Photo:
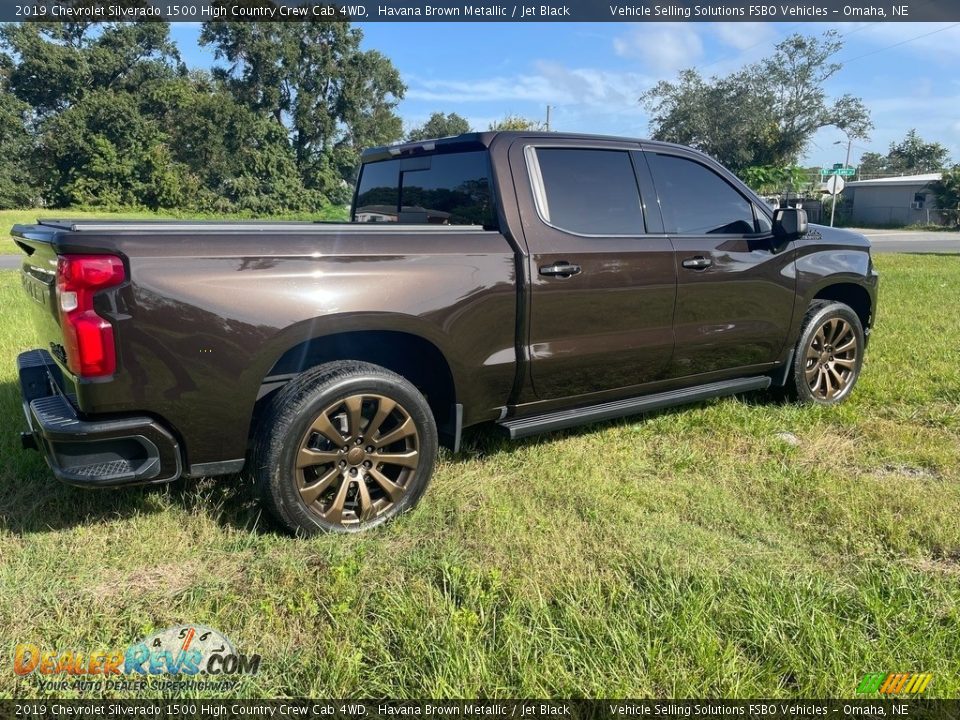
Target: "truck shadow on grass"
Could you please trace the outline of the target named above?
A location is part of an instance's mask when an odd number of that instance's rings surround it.
[[[71,487],[55,479],[40,453],[21,449],[19,433],[26,429],[20,405],[19,388],[16,383],[5,383],[0,386],[0,407],[4,420],[0,428],[0,449],[4,458],[0,472],[0,529],[15,535],[27,535],[67,529],[73,527],[109,523],[166,512],[205,517],[222,527],[262,534],[288,535],[283,529],[262,511],[253,482],[245,473],[198,479],[183,479],[167,484],[96,489]],[[714,401],[663,409],[650,413],[595,423],[511,442],[495,425],[484,425],[466,430],[460,453],[442,452],[441,460],[454,463],[481,460],[492,455],[532,446],[547,445],[559,439],[585,437],[614,426],[642,422],[647,418],[686,412]],[[737,397],[746,404],[767,406],[784,402],[767,392],[752,392]]]
[[[206,513],[222,524],[243,528],[258,527],[262,524],[250,490],[239,476],[198,480],[182,480],[164,485],[93,489],[72,487],[57,481],[40,453],[23,449],[19,434],[28,428],[22,412],[19,383],[14,380],[0,383],[0,522],[0,530],[19,535],[48,532],[79,526],[100,524],[172,510],[176,512]]]

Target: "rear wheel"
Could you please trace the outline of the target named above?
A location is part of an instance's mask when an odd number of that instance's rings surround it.
[[[817,301],[810,306],[804,321],[803,329],[794,354],[792,370],[788,379],[787,388],[791,396],[805,403],[827,405],[839,403],[848,397],[858,379],[862,367],[864,346],[864,333],[859,317],[850,307],[842,303],[829,301]]]
[[[361,362],[345,361],[322,365],[300,376],[274,395],[256,436],[254,471],[265,504],[282,523],[295,532],[303,534],[362,531],[378,525],[413,507],[422,495],[433,472],[437,451],[437,434],[433,416],[422,394],[404,378],[379,366]]]

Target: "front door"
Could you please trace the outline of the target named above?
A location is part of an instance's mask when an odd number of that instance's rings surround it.
[[[645,153],[660,202],[664,228],[673,242],[678,282],[674,329],[676,342],[669,373],[674,378],[774,363],[784,347],[792,320],[796,287],[793,242],[784,247],[773,242],[769,218],[730,180],[695,156],[679,150],[648,149]]]
[[[676,287],[676,273],[671,242],[661,232],[659,216],[648,219],[637,183],[651,184],[645,167],[639,182],[634,163],[642,160],[636,146],[599,141],[573,145],[543,140],[533,146],[515,143],[510,155],[530,262],[531,286],[528,347],[534,391],[538,399],[547,400],[639,385],[664,378],[674,345],[672,325]]]

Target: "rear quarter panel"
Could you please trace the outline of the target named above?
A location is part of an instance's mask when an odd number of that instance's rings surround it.
[[[251,414],[263,379],[284,352],[305,341],[343,331],[382,330],[407,332],[432,342],[448,359],[458,398],[473,414],[466,422],[490,417],[509,395],[514,380],[516,293],[514,252],[502,235],[494,232],[406,233],[267,233],[150,237],[145,230],[137,234],[64,238],[64,246],[112,247],[129,259],[131,282],[116,295],[115,306],[102,310],[117,326],[119,372],[111,382],[83,384],[78,393],[81,410],[89,412],[150,411],[168,421],[182,436],[190,464],[238,459],[245,455]]]

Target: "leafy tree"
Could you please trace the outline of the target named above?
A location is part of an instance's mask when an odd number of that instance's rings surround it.
[[[389,143],[402,137],[402,124],[394,109],[406,90],[394,65],[379,52],[360,50],[361,31],[341,22],[314,21],[291,23],[249,23],[205,22],[200,43],[214,46],[216,56],[229,64],[215,69],[215,76],[229,87],[238,101],[255,111],[265,113],[288,133],[300,176],[305,187],[316,189],[337,201],[344,201],[350,192],[344,181],[352,177],[362,147]]]
[[[489,125],[490,131],[540,131],[545,129],[545,124],[539,121],[526,118],[519,115],[509,114],[502,119]]]
[[[42,179],[42,199],[53,205],[174,207],[222,212],[239,210],[255,213],[322,210],[331,198],[340,203],[349,197],[351,176],[361,147],[391,142],[402,136],[402,123],[393,110],[404,90],[396,69],[382,54],[360,50],[360,32],[343,23],[206,24],[202,35],[228,64],[212,73],[186,71],[165,23],[63,23],[4,24],[0,35],[0,205],[33,204],[41,193],[28,182],[31,176]],[[126,4],[142,4],[144,0],[117,0]],[[80,5],[90,0],[64,0]]]
[[[270,118],[240,103],[207,73],[195,72],[179,81],[158,84],[145,90],[141,102],[158,121],[168,138],[173,159],[184,166],[197,184],[190,201],[198,210],[217,212],[243,210],[255,213],[268,213],[319,210],[327,204],[321,193],[303,187],[285,128]]]
[[[915,129],[910,129],[901,143],[890,143],[889,152],[884,156],[874,152],[865,153],[861,158],[860,167],[860,175],[905,175],[937,172],[949,164],[949,150],[938,142],[927,143],[920,137]]]
[[[157,124],[141,113],[133,96],[128,93],[99,90],[88,93],[70,108],[53,117],[45,124],[40,144],[40,157],[49,186],[48,193],[51,203],[58,206],[81,205],[104,207],[135,206],[175,208],[184,204],[189,183],[182,165],[174,161]]]
[[[936,201],[936,206],[944,217],[947,223],[956,226],[960,226],[960,165],[956,165],[950,169],[944,171],[940,180],[929,185]]]
[[[69,108],[90,92],[104,90],[135,92],[145,83],[153,80],[170,78],[186,72],[175,46],[169,37],[168,23],[150,22],[141,23],[45,22],[41,23],[5,24],[0,31],[0,43],[18,59],[10,73],[10,88],[17,97],[30,105],[36,115],[41,119]]]
[[[34,181],[35,168],[32,163],[33,141],[27,127],[29,105],[16,98],[9,90],[8,77],[13,62],[6,56],[0,56],[0,209],[29,206],[34,204],[39,194]]]
[[[784,192],[800,192],[808,181],[808,172],[803,167],[797,166],[778,167],[774,166],[751,166],[744,169],[740,174],[741,179],[750,187],[759,194],[774,194]]]
[[[830,59],[841,49],[842,43],[835,31],[827,31],[821,38],[793,35],[780,42],[771,56],[724,77],[703,78],[695,69],[683,70],[675,81],[661,81],[643,95],[640,100],[652,111],[651,130],[654,138],[691,145],[711,155],[735,172],[750,166],[785,166],[795,164],[812,136],[819,128],[832,125],[842,128],[853,137],[864,138],[872,127],[868,112],[860,99],[847,94],[830,101],[824,86],[842,67]]]
[[[189,184],[181,166],[173,160],[167,141],[155,122],[141,112],[138,100],[140,90],[153,84],[171,81],[185,72],[166,23],[110,23],[70,22],[10,24],[0,27],[0,44],[9,52],[2,107],[6,110],[19,102],[21,158],[26,157],[43,182],[47,202],[62,205],[176,207],[185,201]],[[33,204],[34,198],[19,198],[17,204]]]
[[[423,125],[411,129],[407,135],[407,141],[415,141],[459,135],[470,131],[470,125],[466,119],[455,113],[445,114],[441,112],[434,112]]]

